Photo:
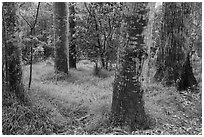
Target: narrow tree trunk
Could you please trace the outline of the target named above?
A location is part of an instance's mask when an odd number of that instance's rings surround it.
[[[8,82],[7,81],[10,91],[15,93],[16,96],[22,101],[24,101],[25,98],[24,93],[24,89],[22,81],[22,73],[20,56],[20,52],[18,44],[18,39],[16,35],[15,37],[16,33],[18,24],[18,18],[16,14],[17,8],[17,7],[16,3],[10,2],[11,3],[5,2],[3,4],[3,15],[5,18],[4,22],[5,28],[4,33],[6,41],[5,42],[5,49],[9,51],[6,51],[6,54],[8,58],[7,63],[8,66],[7,67],[8,70],[6,70],[8,74],[7,78]]]
[[[2,30],[3,28],[2,33],[2,47],[3,45],[2,50],[2,82],[3,80],[2,88],[5,88],[6,85],[7,87],[9,83],[7,82],[9,82],[8,77],[8,55],[7,51],[8,51],[6,44],[7,39],[6,30],[6,26],[5,17],[4,12],[5,14],[4,10],[7,10],[5,9],[4,8],[6,7],[3,7],[3,15],[2,14],[3,18],[3,22],[2,26],[3,24],[2,28],[3,26]],[[5,91],[4,89],[3,91]]]
[[[55,37],[55,71],[56,73],[60,72],[64,72],[64,73],[68,74],[68,73],[69,66],[68,68],[69,61],[68,63],[69,57],[69,52],[68,37],[67,32],[68,34],[67,25],[69,24],[67,20],[67,3],[63,2],[55,2],[53,3],[54,13],[54,19]]]
[[[155,7],[155,3],[154,2],[150,2],[148,6],[149,6],[149,11],[150,9],[149,13],[148,18],[149,16],[148,24],[145,37],[145,42],[147,46],[147,53],[148,55],[146,60],[144,60],[143,71],[142,70],[143,76],[143,84],[142,84],[144,87],[145,88],[147,87],[150,81],[149,72],[149,67],[151,55],[150,50],[151,47],[153,42],[152,39],[152,32],[154,20]]]
[[[33,40],[30,48],[30,72],[29,81],[28,88],[29,90],[31,85],[32,79],[32,71],[33,67],[32,69],[33,63],[33,48],[35,44],[35,40],[34,42]],[[35,21],[33,25],[34,26],[30,26],[31,28],[30,27],[31,30],[30,35],[33,36],[35,35],[35,26],[37,22],[38,14],[39,13],[40,1],[38,4],[36,16]]]
[[[125,23],[127,23],[127,27],[123,26],[125,29],[123,33],[123,42],[125,48],[119,53],[121,54],[118,62],[120,63],[117,70],[113,88],[112,109],[112,120],[114,125],[119,126],[129,126],[131,130],[136,130],[137,128],[144,129],[148,128],[147,119],[144,108],[143,93],[143,89],[141,84],[142,70],[142,48],[144,44],[144,40],[142,34],[144,27],[147,23],[144,18],[140,18],[142,12],[144,16],[145,12],[146,4],[142,3],[129,3],[128,7],[132,10],[130,14],[126,15],[124,18]],[[141,13],[137,13],[135,8],[137,7]]]
[[[106,66],[105,61],[103,54],[101,54],[101,64],[102,66],[100,67],[105,68],[105,64]]]
[[[75,8],[73,3],[68,4],[70,5],[69,10],[69,29],[70,35],[69,39],[70,41],[69,45],[70,43],[69,48],[69,67],[72,68],[76,68],[76,46],[74,42],[74,38],[73,35],[75,32],[75,20],[74,22],[75,14]]]

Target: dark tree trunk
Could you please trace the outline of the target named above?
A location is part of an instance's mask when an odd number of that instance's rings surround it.
[[[31,45],[30,50],[30,74],[29,79],[28,88],[29,90],[31,85],[32,79],[32,72],[33,58],[33,48],[35,44],[35,43],[34,41]],[[33,26],[29,26],[31,27],[30,30],[31,28],[30,32],[31,36],[34,36],[35,34],[35,26],[37,22],[38,15],[40,6],[40,1],[38,4],[36,16]]]
[[[69,12],[69,29],[70,35],[69,39],[70,41],[69,45],[70,43],[69,48],[69,67],[72,68],[76,68],[76,46],[74,40],[73,34],[75,33],[75,20],[74,22],[75,14],[75,8],[73,3],[70,3]]]
[[[197,81],[196,80],[193,73],[191,63],[190,64],[190,59],[189,55],[188,55],[186,60],[182,68],[181,78],[178,84],[178,90],[185,90],[189,88],[189,87],[192,88],[192,87],[197,85]]]
[[[106,66],[105,61],[103,54],[101,56],[101,64],[102,66],[100,67],[105,68],[105,64]]]
[[[10,91],[15,93],[19,100],[24,101],[25,98],[24,93],[24,89],[22,81],[22,73],[20,55],[20,50],[18,45],[17,36],[15,36],[17,32],[18,18],[16,14],[17,8],[17,7],[16,3],[10,2],[9,3],[5,2],[3,4],[3,16],[4,16],[3,20],[5,27],[4,25],[5,30],[2,32],[6,33],[4,35],[5,40],[4,42],[5,50],[7,50],[5,53],[8,59],[6,60],[7,66],[6,70],[7,72],[6,80],[9,80],[6,82]]]
[[[117,74],[114,84],[113,91],[112,108],[113,120],[114,125],[120,126],[125,125],[126,125],[130,126],[131,130],[135,130],[137,128],[143,129],[147,128],[146,121],[147,123],[146,115],[144,110],[143,91],[142,87],[141,86],[141,82],[139,81],[141,70],[141,65],[138,61],[134,61],[135,57],[135,53],[131,53],[131,51],[128,52],[130,53],[126,53],[125,60],[125,61],[122,66],[122,70]]]
[[[43,45],[44,53],[44,59],[46,59],[50,57],[54,57],[53,56],[54,51],[52,47],[44,46]]]
[[[55,2],[53,3],[54,13],[54,19],[55,37],[55,71],[56,73],[60,72],[64,72],[64,73],[68,74],[69,64],[68,66],[69,54],[68,36],[67,33],[68,33],[67,28],[68,21],[67,20],[67,3],[63,2]]]
[[[119,59],[118,59],[120,63],[117,70],[113,88],[112,109],[112,120],[114,125],[119,126],[129,126],[131,130],[136,130],[137,128],[144,129],[148,128],[147,119],[144,108],[143,94],[143,90],[141,85],[142,67],[142,49],[144,41],[142,34],[144,27],[147,23],[146,19],[140,18],[141,13],[145,16],[146,7],[146,3],[128,3],[131,5],[126,5],[133,11],[124,18],[125,23],[127,23],[127,27],[124,31],[122,40],[120,41],[124,42],[124,46],[120,47],[125,47],[122,52]],[[136,7],[139,9],[140,13],[135,12]],[[129,37],[127,37],[126,33],[128,33]]]
[[[154,76],[155,80],[161,82],[166,85],[169,86],[177,84],[179,84],[178,89],[178,90],[187,89],[188,87],[192,87],[195,85],[196,81],[194,76],[192,72],[192,68],[190,62],[190,61],[187,56],[190,50],[190,46],[186,46],[191,44],[188,41],[188,36],[186,28],[184,22],[190,15],[190,8],[188,3],[164,3],[163,5],[164,15],[163,20],[163,24],[161,30],[161,46],[159,47],[159,51],[157,59],[157,71]]]
[[[94,74],[95,76],[99,76],[100,69],[98,65],[98,61],[97,60],[95,61]]]

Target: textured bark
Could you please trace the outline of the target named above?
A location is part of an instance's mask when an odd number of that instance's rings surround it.
[[[149,13],[148,18],[149,16],[147,28],[145,31],[145,41],[147,48],[147,55],[148,55],[146,60],[144,60],[144,63],[142,71],[143,79],[143,83],[142,85],[144,86],[145,90],[148,85],[150,81],[149,72],[150,74],[149,70],[149,67],[151,55],[150,50],[153,42],[152,37],[152,33],[154,21],[155,15],[154,16],[155,12],[155,4],[157,3],[153,2],[151,2],[147,5],[149,6],[149,11],[150,9]]]
[[[69,61],[69,52],[68,37],[67,32],[68,34],[67,25],[69,24],[67,20],[67,3],[63,2],[55,2],[53,3],[54,13],[54,20],[55,38],[55,72],[63,72],[67,74],[69,74],[68,73],[69,65],[68,67]]]
[[[163,6],[164,13],[162,29],[161,30],[161,46],[159,47],[159,51],[157,61],[157,71],[154,77],[156,81],[162,82],[164,84],[169,86],[172,85],[178,84],[177,82],[179,81],[183,83],[182,81],[185,81],[188,83],[186,86],[192,87],[194,82],[186,81],[191,79],[182,79],[189,77],[186,75],[189,75],[193,81],[196,79],[195,78],[192,72],[192,68],[190,62],[187,57],[190,50],[187,31],[184,23],[186,19],[190,16],[190,7],[188,7],[188,3],[164,3]],[[188,67],[184,69],[183,67]],[[179,84],[182,85],[186,85],[184,84]],[[185,74],[186,76],[183,75]],[[181,89],[183,88],[178,88]]]
[[[184,64],[182,68],[181,78],[179,82],[178,83],[178,90],[185,90],[189,88],[193,88],[192,87],[197,85],[197,82],[195,78],[193,73],[192,68],[190,61],[190,59],[189,55],[188,55]]]
[[[75,20],[74,22],[75,14],[75,9],[74,4],[70,3],[69,6],[70,4],[69,9],[69,30],[70,34],[69,41],[70,39],[69,52],[69,67],[72,68],[76,68],[76,46],[74,42],[74,38],[73,35],[75,32]]]
[[[122,33],[122,41],[120,41],[124,45],[119,47],[124,48],[119,50],[121,55],[119,56],[116,75],[113,88],[112,109],[112,116],[113,124],[117,126],[129,126],[131,130],[136,130],[137,128],[142,129],[148,128],[147,119],[144,108],[143,94],[143,90],[141,84],[142,70],[143,60],[142,62],[144,40],[142,34],[144,29],[143,27],[147,25],[147,21],[143,18],[140,18],[139,15],[144,15],[145,13],[146,4],[142,3],[128,3],[131,5],[126,5],[132,10],[124,16],[124,23],[127,23],[127,26],[123,25],[122,28],[125,29]],[[134,10],[138,9],[138,13]]]
[[[16,14],[17,10],[17,4],[13,2],[7,3],[9,2],[4,2],[3,5],[3,17],[4,15],[3,21],[5,26],[4,27],[4,34],[5,42],[4,40],[5,52],[5,56],[7,56],[7,61],[6,59],[7,66],[5,67],[7,67],[5,71],[7,71],[7,76],[6,80],[9,80],[6,82],[10,91],[15,93],[16,96],[22,101],[24,101],[24,89],[22,81],[22,72],[20,56],[20,50],[18,44],[18,39],[16,35],[18,27],[18,18]]]

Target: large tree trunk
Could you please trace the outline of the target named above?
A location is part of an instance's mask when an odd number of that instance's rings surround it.
[[[190,14],[190,8],[187,3],[164,3],[163,7],[164,11],[163,23],[161,31],[161,40],[162,44],[159,48],[159,52],[157,60],[157,71],[154,77],[157,81],[161,82],[166,85],[170,86],[171,85],[178,84],[177,81],[182,82],[180,83],[179,83],[180,87],[185,85],[185,87],[185,88],[178,88],[178,90],[184,89],[188,88],[186,86],[191,87],[193,87],[196,82],[195,82],[195,78],[192,72],[192,68],[190,62],[187,57],[190,50],[190,43],[189,43],[187,31],[184,23],[187,18],[188,20],[188,18]],[[185,79],[190,76],[192,78],[190,79]],[[185,81],[187,84],[181,84]],[[189,81],[193,79],[194,82]],[[182,68],[185,67],[187,68]]]
[[[69,6],[69,29],[70,35],[69,39],[70,41],[69,45],[70,43],[69,48],[69,67],[72,68],[76,68],[76,44],[75,46],[73,34],[75,33],[75,20],[74,22],[75,14],[75,8],[74,3],[70,3]]]
[[[68,74],[68,73],[69,65],[68,67],[69,61],[69,53],[68,36],[68,27],[67,27],[69,23],[68,24],[67,17],[67,3],[63,2],[55,2],[53,3],[54,13],[54,20],[55,38],[55,72],[63,72]]]
[[[182,68],[181,78],[179,82],[178,83],[178,90],[185,90],[189,88],[189,87],[192,88],[192,87],[197,85],[197,82],[195,78],[193,73],[191,64],[189,55],[188,55],[184,64]]]
[[[12,2],[4,2],[3,5],[3,26],[4,24],[3,35],[5,40],[3,40],[3,43],[5,47],[5,51],[4,52],[7,59],[5,60],[7,65],[6,66],[6,75],[7,73],[5,80],[7,80],[6,85],[7,83],[8,89],[12,92],[14,92],[17,97],[22,101],[24,101],[24,89],[22,81],[22,72],[20,56],[20,50],[18,44],[18,39],[16,35],[17,31],[18,22],[18,18],[16,14],[17,10],[17,4]]]
[[[146,26],[147,22],[144,18],[140,18],[141,12],[144,16],[146,9],[146,3],[130,3],[126,5],[128,6],[130,10],[124,17],[124,23],[127,23],[127,26],[124,25],[122,26],[124,31],[122,33],[123,37],[121,39],[123,42],[123,48],[118,62],[119,62],[117,70],[113,88],[112,109],[112,116],[113,124],[119,126],[129,126],[131,130],[135,130],[138,128],[143,129],[148,128],[147,119],[144,108],[143,94],[143,90],[141,85],[142,69],[142,62],[144,40],[142,34],[144,28],[142,27]],[[137,8],[139,12],[134,12]],[[129,37],[126,37],[128,33]]]

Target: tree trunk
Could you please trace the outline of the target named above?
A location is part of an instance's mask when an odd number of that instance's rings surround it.
[[[113,88],[112,109],[112,120],[114,125],[119,126],[129,126],[131,130],[136,130],[137,128],[142,129],[148,128],[147,119],[144,108],[143,94],[143,90],[141,85],[142,69],[142,58],[143,52],[141,52],[144,44],[144,40],[142,36],[143,28],[147,23],[145,19],[141,18],[141,13],[145,14],[146,3],[129,3],[130,5],[126,4],[132,11],[128,13],[126,11],[126,16],[124,16],[124,22],[127,23],[127,26],[124,25],[123,28],[126,29],[122,32],[123,38],[123,45],[124,49],[120,53],[119,63],[117,70]],[[139,12],[135,12],[136,8],[137,8]]]
[[[69,53],[68,36],[68,32],[67,27],[68,23],[67,18],[67,3],[63,2],[55,2],[53,3],[54,15],[54,21],[55,39],[55,71],[56,73],[60,72],[64,72],[64,73],[68,74],[68,73],[69,65],[68,67],[69,61]]]
[[[155,16],[154,17],[155,11],[155,4],[157,3],[153,2],[150,2],[148,5],[150,11],[149,12],[148,18],[149,17],[147,28],[145,31],[146,31],[145,34],[146,32],[145,37],[145,41],[147,48],[147,56],[148,54],[146,61],[145,59],[142,71],[143,79],[143,83],[142,85],[144,86],[145,90],[148,85],[150,81],[149,72],[150,74],[149,69],[149,67],[151,56],[150,50],[153,42],[152,37],[152,32],[154,20]]]
[[[191,89],[192,87],[197,85],[197,82],[195,78],[193,73],[192,68],[190,61],[190,59],[189,55],[188,55],[184,64],[182,68],[182,71],[181,78],[178,84],[178,90],[186,90],[190,87]]]
[[[101,64],[102,66],[100,67],[105,68],[106,63],[105,65],[105,59],[102,53],[101,56]]]
[[[190,16],[190,8],[188,7],[188,3],[164,3],[163,7],[164,11],[163,24],[161,30],[161,41],[162,43],[160,47],[159,46],[159,51],[157,61],[157,71],[154,77],[156,80],[161,82],[166,85],[170,86],[172,85],[179,84],[176,82],[180,81],[178,88],[178,90],[184,89],[188,88],[185,86],[192,87],[193,87],[196,82],[195,78],[192,72],[192,68],[190,62],[190,61],[187,56],[190,50],[190,43],[189,43],[187,31],[184,23],[186,19]],[[183,75],[187,75],[192,78],[190,80],[186,77]],[[189,84],[184,85],[184,81]],[[185,80],[182,78],[187,78]],[[191,80],[195,82],[193,82],[189,81]],[[183,87],[184,86],[185,88],[180,88]],[[187,68],[182,68],[185,67]]]
[[[69,41],[70,39],[69,52],[69,67],[72,68],[76,68],[76,46],[74,41],[74,37],[73,36],[75,32],[75,20],[74,22],[75,14],[75,8],[73,3],[68,4],[70,5],[69,10],[69,30],[70,34]]]
[[[18,39],[16,35],[18,28],[17,30],[18,24],[18,17],[16,14],[17,10],[17,6],[16,3],[12,2],[4,2],[3,5],[3,21],[5,26],[4,27],[4,33],[5,39],[4,43],[5,49],[6,50],[5,53],[8,59],[6,60],[7,66],[6,70],[8,75],[6,79],[7,80],[9,80],[6,82],[8,87],[10,91],[15,93],[15,94],[19,100],[24,101],[25,98],[24,93],[24,89],[22,81],[22,72],[20,56],[21,55],[20,52],[18,44]]]

